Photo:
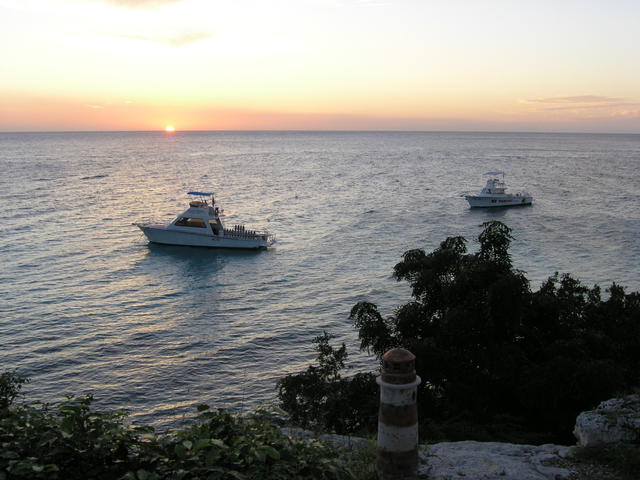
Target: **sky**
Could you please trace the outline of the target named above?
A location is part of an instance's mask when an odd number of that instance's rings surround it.
[[[411,130],[597,132],[640,133],[640,0],[535,0],[228,0],[0,0],[0,131],[161,130],[171,124],[178,130]]]

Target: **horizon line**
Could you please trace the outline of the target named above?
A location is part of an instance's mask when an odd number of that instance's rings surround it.
[[[613,132],[591,131],[543,131],[521,130],[439,130],[435,129],[431,130],[375,129],[183,129],[177,129],[169,133],[163,129],[143,130],[14,130],[0,131],[0,134],[53,134],[76,133],[160,133],[166,135],[174,135],[182,133],[471,133],[518,134],[569,134],[600,135],[640,135],[640,132]]]

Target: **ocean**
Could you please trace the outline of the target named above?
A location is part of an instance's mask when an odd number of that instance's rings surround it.
[[[587,285],[610,286],[613,281],[634,292],[640,288],[640,135],[509,133],[329,132],[115,132],[107,133],[0,133],[0,370],[15,368],[33,381],[24,388],[30,398],[54,403],[68,394],[94,393],[98,409],[126,409],[134,422],[165,428],[180,422],[201,403],[243,411],[274,400],[276,380],[286,374],[303,370],[316,357],[310,340],[326,330],[348,346],[351,371],[377,369],[376,359],[358,351],[357,333],[347,316],[358,300],[374,301],[386,315],[410,299],[409,288],[392,278],[392,269],[407,249],[422,248],[429,252],[448,236],[465,235],[470,251],[476,251],[480,223],[497,218],[513,229],[512,257],[515,267],[526,272],[533,290],[556,271],[571,273]],[[149,244],[132,222],[152,219],[169,221],[186,208],[189,190],[213,191],[227,215],[226,224],[240,223],[277,234],[276,247],[266,251],[222,251]],[[470,209],[461,194],[482,188],[484,172],[504,169],[509,190],[527,189],[535,197],[533,206],[500,210]]]

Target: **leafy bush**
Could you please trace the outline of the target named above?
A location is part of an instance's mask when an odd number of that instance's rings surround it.
[[[27,383],[28,379],[20,376],[16,374],[15,370],[9,370],[11,371],[6,371],[0,374],[0,412],[6,409],[12,405],[15,399],[20,393],[23,384]]]
[[[575,459],[581,462],[604,466],[615,471],[620,476],[621,480],[637,480],[640,469],[640,445],[627,443],[616,443],[597,446],[579,448],[574,455]]]
[[[104,413],[91,410],[92,396],[70,398],[54,406],[40,403],[14,405],[13,400],[25,379],[11,372],[0,376],[0,392],[6,392],[7,407],[0,411],[0,480],[17,479],[118,479],[135,480],[186,479],[351,479],[356,478],[350,467],[353,462],[342,457],[331,448],[317,442],[293,440],[286,436],[276,427],[253,416],[241,417],[222,410],[211,410],[205,405],[198,407],[199,414],[192,426],[171,434],[159,435],[150,427],[133,427],[125,424],[125,414],[120,412]]]
[[[0,442],[2,449],[0,456],[0,472],[4,471],[12,478],[116,478],[125,473],[131,446],[137,443],[136,431],[125,427],[122,423],[124,413],[99,413],[90,411],[91,396],[75,398],[69,398],[52,409],[49,405],[39,403],[27,405],[21,405],[5,410],[0,417]]]
[[[478,238],[480,249],[476,254],[467,253],[466,240],[461,237],[446,238],[436,250],[428,254],[419,249],[408,251],[394,268],[395,279],[408,281],[412,289],[413,300],[397,309],[392,317],[383,317],[373,303],[359,302],[350,312],[361,341],[361,347],[380,357],[390,348],[400,345],[416,354],[416,369],[423,381],[419,398],[421,414],[441,420],[463,417],[472,418],[478,422],[490,422],[498,416],[518,417],[526,428],[552,432],[559,439],[568,439],[577,413],[637,384],[640,361],[640,293],[626,294],[623,288],[615,284],[608,289],[609,298],[603,301],[599,286],[590,289],[569,275],[553,276],[536,292],[532,292],[524,273],[512,267],[509,247],[512,239],[511,230],[501,222],[493,221],[481,225],[484,229]]]
[[[251,417],[243,418],[223,410],[210,411],[208,406],[203,405],[198,408],[200,413],[194,426],[168,437],[154,438],[142,448],[142,458],[147,462],[144,471],[150,473],[147,478],[204,479],[214,478],[281,479],[300,478],[323,479],[351,478],[352,474],[341,462],[335,460],[336,455],[333,450],[317,442],[293,441],[274,426]],[[134,480],[140,477],[140,470],[136,474],[129,472],[124,478]]]
[[[344,368],[347,355],[344,343],[338,350],[328,344],[333,337],[326,333],[313,339],[318,356],[318,365],[310,365],[305,372],[289,375],[278,381],[277,388],[281,407],[288,412],[293,423],[302,427],[349,434],[376,430],[378,398],[375,377],[372,373],[361,373],[345,379],[339,373]]]

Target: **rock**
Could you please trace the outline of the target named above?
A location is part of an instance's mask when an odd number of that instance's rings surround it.
[[[325,434],[318,437],[320,441],[322,441],[331,445],[335,448],[341,449],[358,450],[367,448],[375,442],[364,438],[347,436],[332,434]]]
[[[281,427],[280,429],[283,434],[293,439],[298,440],[310,440],[316,438],[316,435],[311,431],[300,428],[294,427]]]
[[[630,395],[625,397],[611,399],[600,403],[595,410],[583,412],[577,417],[575,427],[573,432],[578,441],[578,446],[592,446],[610,443],[623,442],[634,442],[640,440],[640,395]]]
[[[317,435],[311,431],[298,428],[286,428],[280,428],[283,433],[291,438],[298,440],[310,440],[315,439],[331,445],[337,449],[357,450],[359,449],[368,448],[372,441],[365,438],[356,437],[333,434],[329,434]]]
[[[454,480],[458,479],[485,480],[559,480],[568,479],[573,472],[566,468],[561,468],[555,465],[568,463],[561,460],[570,456],[574,447],[568,447],[548,444],[539,446],[488,442],[466,441],[462,442],[448,442],[419,447],[421,462],[418,473],[420,477],[432,480]],[[362,438],[337,435],[318,435],[313,432],[298,428],[281,428],[282,432],[292,438],[309,441],[320,440],[342,450],[357,450],[371,447],[374,441]]]
[[[556,480],[567,479],[573,474],[570,470],[553,466],[553,463],[568,455],[572,447],[553,445],[544,445],[538,446],[488,442],[462,441],[464,442],[446,442],[422,447],[420,455],[423,462],[419,471],[419,477],[434,480],[450,480],[463,479],[486,480]]]

